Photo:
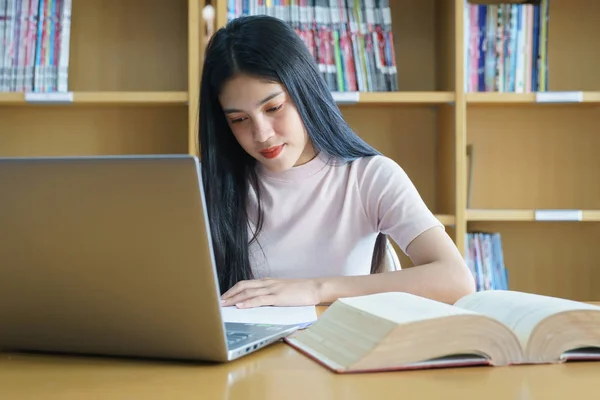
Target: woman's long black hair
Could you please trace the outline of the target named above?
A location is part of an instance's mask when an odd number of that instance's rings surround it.
[[[262,211],[260,207],[260,194],[255,167],[256,160],[244,151],[235,138],[228,125],[218,98],[220,92],[226,81],[241,73],[279,83],[286,89],[302,120],[315,150],[346,162],[362,157],[381,154],[352,131],[345,121],[318,69],[316,62],[301,39],[291,27],[277,18],[261,15],[240,17],[231,21],[213,35],[207,46],[201,80],[199,118],[200,122],[199,133],[201,168],[220,288],[222,293],[241,280],[253,279],[249,258],[249,244],[258,237],[262,223]],[[250,184],[255,189],[259,206],[256,230],[250,238],[247,205]],[[386,244],[386,237],[380,234],[377,239],[372,261],[371,273],[380,272]]]

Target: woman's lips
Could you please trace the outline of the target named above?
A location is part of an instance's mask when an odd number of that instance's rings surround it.
[[[270,159],[276,158],[279,155],[283,149],[284,145],[283,144],[281,145],[272,147],[259,151],[265,158]]]

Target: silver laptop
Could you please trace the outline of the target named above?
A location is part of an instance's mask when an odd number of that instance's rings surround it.
[[[0,349],[5,350],[211,361],[230,361],[268,345],[295,331],[297,326],[223,323],[220,299],[198,159],[187,155],[133,156],[34,158],[0,158]]]

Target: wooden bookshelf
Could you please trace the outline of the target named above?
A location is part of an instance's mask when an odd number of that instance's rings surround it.
[[[600,14],[600,3],[590,0],[554,1],[550,0],[548,38],[548,79],[549,101],[544,93],[466,93],[466,139],[472,149],[473,165],[469,201],[465,221],[468,231],[501,232],[504,249],[504,260],[509,272],[510,288],[583,300],[600,298],[600,247],[596,244],[600,233],[600,160],[597,149],[600,144],[599,127],[600,79],[596,71],[600,64],[600,56],[595,52],[591,34],[599,29],[594,25]]]
[[[49,94],[42,99],[31,99],[23,93],[11,92],[0,93],[0,156],[41,155],[172,153],[186,153],[196,151],[189,138],[196,136],[197,99],[201,51],[198,2],[183,0],[164,2],[152,0],[144,2],[141,13],[141,2],[129,0],[109,0],[100,2],[92,0],[72,0],[69,67],[68,94]]]
[[[600,299],[600,247],[596,242],[600,235],[600,135],[596,132],[600,122],[600,52],[594,52],[593,38],[600,12],[600,3],[594,0],[550,1],[548,52],[549,90],[565,93],[563,100],[533,93],[479,93],[466,90],[466,58],[464,0],[390,0],[395,45],[399,91],[391,92],[339,93],[341,111],[357,133],[405,168],[427,204],[444,224],[464,255],[467,231],[501,232],[510,288],[586,300]],[[177,153],[198,154],[197,134],[198,98],[205,28],[199,12],[205,3],[188,0],[159,1],[109,0],[73,0],[69,71],[70,101],[32,101],[23,93],[0,93],[0,156],[43,155]],[[572,211],[578,217],[564,221],[538,219],[542,210]],[[218,28],[227,22],[227,1],[213,0]],[[494,4],[498,1],[469,0],[473,3]],[[404,268],[412,263],[399,253]],[[467,145],[473,146],[472,158],[467,157]],[[469,180],[469,164],[472,160],[472,176]]]

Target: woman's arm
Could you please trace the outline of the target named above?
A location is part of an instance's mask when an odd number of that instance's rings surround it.
[[[464,260],[452,240],[441,227],[434,227],[417,236],[407,247],[407,253],[415,267],[408,268],[396,271],[364,276],[347,276],[316,279],[317,293],[320,303],[327,304],[332,302],[341,297],[349,297],[384,292],[397,291],[406,292],[448,303],[452,303],[475,290],[474,280]]]
[[[346,276],[310,279],[260,279],[239,282],[222,296],[222,306],[236,305],[241,308],[249,308],[269,305],[280,306],[293,306],[329,304],[341,297],[349,297],[394,291],[405,292],[452,304],[462,297],[474,291],[475,287],[473,278],[458,250],[443,228],[437,226],[422,233],[409,244],[406,252],[416,266],[402,270],[362,276]]]

